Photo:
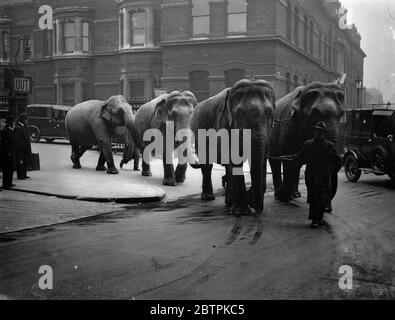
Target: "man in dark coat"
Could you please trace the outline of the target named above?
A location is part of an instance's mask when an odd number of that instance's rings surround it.
[[[307,201],[310,205],[309,218],[312,222],[311,227],[316,228],[320,225],[326,224],[323,218],[324,212],[330,211],[332,198],[331,177],[332,174],[337,174],[342,165],[342,158],[333,143],[326,139],[326,123],[321,121],[314,128],[315,135],[314,139],[305,142],[301,152],[297,155],[291,156],[292,159],[302,165],[306,164],[305,179],[308,195]]]
[[[22,113],[19,118],[14,131],[15,137],[15,144],[16,161],[17,177],[19,180],[23,180],[31,177],[27,177],[27,167],[31,165],[32,163],[31,147],[29,131],[28,132],[27,115]]]
[[[14,126],[14,122],[15,122],[13,117],[8,117],[6,120],[6,124],[1,133],[1,158],[3,179],[3,183],[2,185],[4,189],[8,189],[14,187],[12,186],[16,186],[12,183],[15,160],[15,151]]]

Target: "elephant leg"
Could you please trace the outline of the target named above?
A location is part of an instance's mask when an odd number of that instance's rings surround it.
[[[205,165],[201,165],[202,177],[203,175],[202,189],[201,200],[206,201],[210,201],[215,200],[215,197],[213,193],[213,189],[211,176],[213,165],[211,164],[206,165],[205,163]]]
[[[150,166],[149,162],[146,162],[143,157],[142,162],[142,176],[144,176],[148,177],[152,176],[151,169],[150,171]]]
[[[107,169],[105,165],[106,160],[104,156],[103,152],[100,152],[100,154],[98,162],[96,169],[96,171],[106,171]]]
[[[164,169],[164,174],[163,185],[168,186],[175,186],[176,184],[175,176],[174,171],[174,165],[172,164],[167,164],[165,163],[166,159],[164,159],[164,165],[163,163]]]
[[[100,146],[101,152],[107,163],[107,174],[118,174],[119,172],[115,167],[112,152],[112,148],[110,139],[106,139],[106,141],[101,141]],[[99,161],[102,160],[99,158],[98,168],[101,168],[105,165],[101,166],[102,163]]]
[[[296,175],[295,170],[297,170],[296,166],[289,162],[284,162],[283,165],[283,182],[281,186],[277,192],[277,196],[276,197],[279,201],[287,203],[291,200],[292,200],[292,196],[295,184],[295,179]]]
[[[140,156],[138,152],[135,152],[133,158],[134,163],[134,167],[133,170],[135,171],[139,171],[139,164]]]
[[[245,183],[245,179],[244,175],[236,175],[231,171],[232,205],[232,213],[236,216],[238,216],[250,214],[250,209],[248,205],[248,200],[246,188]],[[232,165],[231,169],[239,167],[243,168],[241,163],[241,166],[233,167]]]
[[[187,164],[178,164],[175,171],[175,178],[176,182],[181,183],[183,183],[185,180],[186,176]]]
[[[277,160],[269,160],[272,173],[273,184],[275,193],[275,199],[278,199],[277,194],[277,193],[281,186],[283,182],[281,168],[282,170],[282,165],[281,161]]]
[[[225,176],[223,177],[225,183],[224,188],[225,186],[225,205],[227,208],[231,208],[232,206],[232,174],[231,167],[229,166],[225,166],[226,172]]]
[[[80,161],[79,150],[80,146],[79,145],[75,143],[71,143],[72,149],[71,160],[73,164],[73,168],[76,169],[80,169],[81,167]]]
[[[299,190],[300,177],[300,173],[301,169],[300,166],[295,173],[294,181],[293,192],[292,197],[295,198],[300,198],[301,196],[301,194]]]

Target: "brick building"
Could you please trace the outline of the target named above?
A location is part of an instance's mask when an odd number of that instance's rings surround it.
[[[28,101],[32,103],[54,103],[72,105],[91,98],[104,99],[111,95],[121,93],[131,100],[147,100],[164,90],[191,89],[201,100],[213,95],[241,78],[265,79],[271,82],[279,97],[298,86],[315,80],[328,82],[339,78],[343,73],[347,73],[347,105],[356,105],[355,79],[363,77],[363,63],[365,55],[360,46],[361,38],[356,29],[340,30],[338,24],[339,1],[333,0],[112,0],[22,0],[16,1],[0,0],[0,73],[4,75],[5,69],[17,66],[33,79],[33,89]],[[39,30],[38,23],[40,17],[39,8],[42,4],[53,7],[53,30]],[[29,56],[22,50],[16,55],[20,43],[22,47],[31,45],[32,52]],[[4,77],[0,77],[0,95],[8,94],[4,84]]]

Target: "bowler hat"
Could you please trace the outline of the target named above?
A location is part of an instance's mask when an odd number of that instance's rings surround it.
[[[320,121],[313,127],[317,130],[327,131],[327,127],[325,122],[324,121]]]

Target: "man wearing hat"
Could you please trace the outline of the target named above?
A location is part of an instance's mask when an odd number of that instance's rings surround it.
[[[323,218],[324,213],[330,211],[332,198],[331,181],[331,174],[337,173],[340,169],[342,165],[342,158],[336,149],[335,145],[330,141],[326,139],[327,130],[325,122],[321,121],[314,126],[314,138],[305,142],[301,152],[297,155],[289,156],[289,160],[297,161],[301,165],[306,164],[305,179],[308,195],[307,201],[310,205],[309,218],[312,222],[311,227],[316,228],[321,225],[327,225]]]
[[[5,126],[1,132],[1,158],[3,179],[3,183],[2,185],[4,189],[12,188],[15,184],[12,184],[14,167],[15,159],[15,153],[14,128],[14,122],[15,122],[13,117],[7,117]]]
[[[15,141],[16,162],[17,176],[18,179],[23,180],[29,178],[27,175],[27,167],[32,164],[31,152],[31,148],[30,137],[28,129],[27,118],[28,120],[27,114],[24,113],[20,115],[14,131]]]

